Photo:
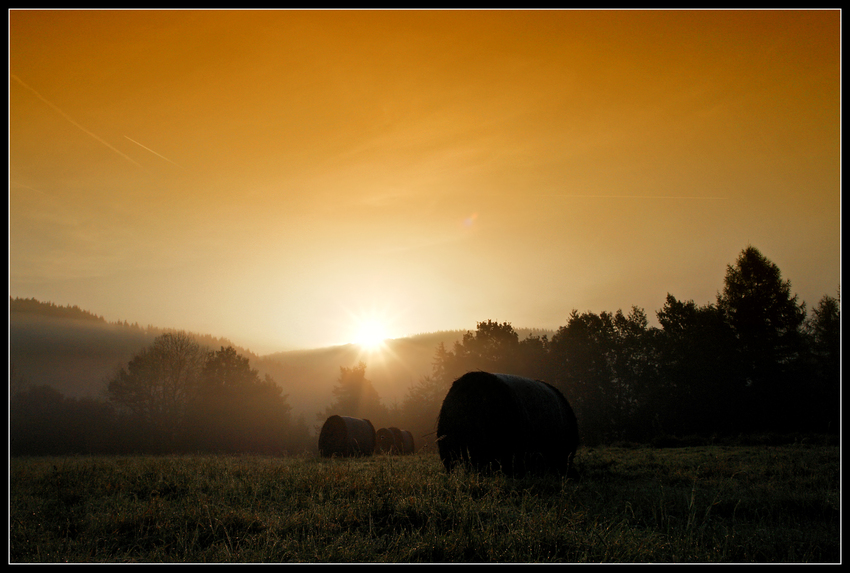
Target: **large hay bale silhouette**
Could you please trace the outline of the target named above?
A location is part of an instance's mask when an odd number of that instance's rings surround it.
[[[530,472],[551,471],[577,477],[572,464],[578,445],[578,431],[576,417],[569,403],[560,391],[545,382],[511,375],[478,372],[466,373],[454,382],[444,400],[439,414],[437,427],[438,451],[444,465],[449,472],[458,464],[466,464],[479,471],[502,471],[509,475],[520,475]]]
[[[400,445],[397,440],[396,434],[392,430],[394,428],[380,428],[376,433],[376,451],[382,453],[398,453],[400,450]]]
[[[370,420],[334,415],[328,418],[322,427],[319,438],[319,454],[324,457],[339,456],[363,456],[372,455],[376,445],[376,432]]]
[[[413,435],[410,431],[406,430],[401,430],[402,445],[401,449],[401,453],[407,455],[415,453],[415,445]]]

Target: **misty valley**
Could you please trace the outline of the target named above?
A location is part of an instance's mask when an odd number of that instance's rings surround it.
[[[29,299],[10,298],[10,445],[12,454],[226,452],[281,454],[316,453],[319,428],[330,415],[370,419],[375,428],[398,427],[412,431],[418,449],[434,450],[437,414],[451,384],[468,371],[500,372],[548,382],[563,393],[576,412],[582,445],[692,438],[707,440],[750,434],[837,434],[839,424],[840,344],[840,300],[827,294],[808,312],[776,265],[749,246],[728,269],[717,303],[702,306],[670,296],[656,315],[660,327],[650,326],[644,309],[599,313],[574,311],[557,331],[515,329],[509,322],[480,321],[474,332],[445,331],[386,341],[380,350],[367,352],[356,344],[259,356],[225,339],[122,322],[111,323],[87,310]]]
[[[370,419],[375,428],[394,426],[412,431],[418,449],[434,450],[437,413],[452,382],[468,371],[502,372],[549,382],[563,394],[575,410],[582,445],[694,438],[709,440],[756,433],[791,434],[836,434],[839,426],[840,344],[840,300],[827,294],[808,312],[776,265],[750,246],[729,266],[717,303],[702,306],[667,295],[665,306],[656,312],[660,327],[650,326],[644,309],[634,307],[628,312],[572,312],[566,325],[553,332],[515,329],[509,322],[480,321],[475,331],[431,333],[387,342],[381,351],[368,353],[353,345],[259,356],[224,339],[121,322],[111,323],[88,311],[30,299],[10,299],[10,445],[12,454],[221,452],[316,453],[319,427],[332,414]]]

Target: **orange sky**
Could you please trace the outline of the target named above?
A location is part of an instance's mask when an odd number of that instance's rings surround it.
[[[260,353],[349,342],[357,318],[375,313],[386,323],[390,337],[448,329],[475,329],[476,322],[490,319],[523,327],[556,328],[566,324],[570,310],[601,312],[640,306],[652,322],[667,293],[702,304],[714,302],[727,268],[749,244],[777,264],[809,309],[825,294],[836,295],[840,278],[840,11],[14,11],[9,11],[9,151],[10,295],[78,306],[114,319],[220,335]]]

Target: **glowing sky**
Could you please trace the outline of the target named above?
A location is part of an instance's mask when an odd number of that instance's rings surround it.
[[[681,300],[713,303],[728,266],[750,244],[775,263],[810,309],[825,294],[836,296],[840,281],[840,11],[15,11],[9,11],[9,295],[78,306],[107,318],[222,336],[260,353],[353,341],[356,321],[370,317],[383,322],[390,337],[452,329],[474,330],[476,322],[490,319],[523,327],[556,328],[566,324],[570,310],[600,312],[641,306],[652,320],[669,292]]]

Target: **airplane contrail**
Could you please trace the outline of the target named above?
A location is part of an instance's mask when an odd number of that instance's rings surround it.
[[[140,168],[141,165],[111,145],[107,142],[78,123],[76,121],[55,105],[44,97],[14,74],[10,74],[10,77],[16,81],[25,88],[29,90],[37,97],[52,108],[67,120],[78,128]]]
[[[183,168],[173,161],[162,155],[147,147],[125,135],[124,137],[137,145],[159,157],[178,167]]]
[[[30,190],[44,195],[48,195],[46,193],[40,190],[20,183],[16,181],[12,181],[11,178],[9,182],[10,186],[15,186]]]
[[[727,198],[725,197],[701,196],[652,196],[630,195],[581,195],[559,194],[557,196],[568,198],[612,198],[635,199],[707,199],[722,200]]]

